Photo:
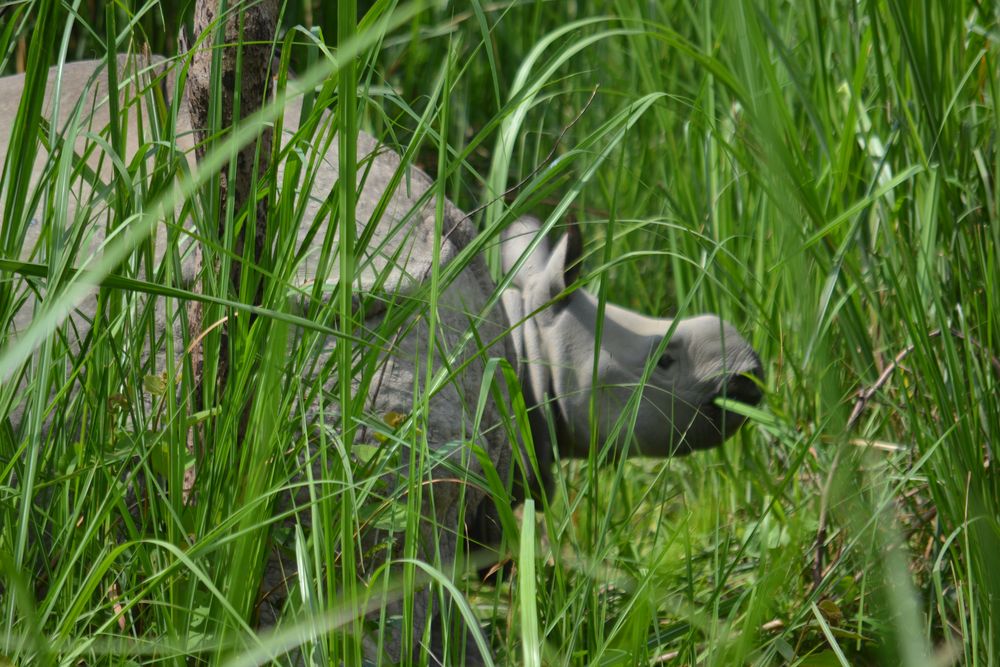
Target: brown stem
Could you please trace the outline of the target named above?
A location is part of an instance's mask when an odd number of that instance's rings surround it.
[[[197,134],[196,155],[200,161],[211,144],[209,129],[214,126],[209,114],[212,97],[218,95],[221,119],[218,125],[225,132],[261,107],[271,95],[271,64],[278,11],[277,0],[234,0],[228,4],[224,16],[220,14],[223,4],[215,0],[199,0],[195,5],[194,33],[200,37],[191,53],[191,63],[186,91],[192,126]],[[240,258],[248,254],[250,263],[259,266],[266,254],[266,200],[250,201],[256,180],[268,169],[273,139],[272,129],[265,127],[258,139],[238,152],[234,169],[224,164],[219,175],[219,190],[217,239],[223,242],[226,226],[226,212],[231,204],[236,218],[246,206],[253,206],[254,214],[247,217],[253,225],[253,247],[245,254],[245,230],[241,229],[234,241],[233,255]],[[217,387],[221,392],[228,376],[228,323],[222,330]],[[243,262],[233,259],[228,278],[221,281],[233,295],[239,296],[244,272]],[[220,76],[216,81],[211,79],[212,61],[215,56],[221,58]],[[198,364],[198,404],[203,402],[202,369]],[[259,284],[253,292],[253,302],[259,305],[264,295]],[[217,275],[221,264],[216,258],[211,269]],[[200,312],[192,318],[196,323],[202,320]]]
[[[856,401],[850,417],[847,423],[847,430],[853,429],[871,398],[884,386],[897,367],[916,349],[916,345],[911,344],[898,353],[891,363],[884,369],[874,384],[858,391]],[[956,329],[952,328],[948,332],[955,338],[961,340],[967,340],[981,351],[986,352],[985,347],[976,339]],[[1000,375],[1000,359],[990,354],[990,360],[995,371]],[[928,338],[936,338],[942,335],[943,329],[935,329],[928,334]]]
[[[858,391],[853,409],[846,425],[846,430],[849,431],[855,428],[870,400],[883,388],[893,373],[916,348],[915,343],[906,347],[897,354],[891,363],[886,366],[873,384]],[[816,542],[816,552],[813,567],[813,588],[818,590],[822,577],[828,518],[829,497],[840,456],[838,451],[832,464],[821,493],[821,502]],[[959,340],[966,340],[982,352],[987,353],[986,348],[976,339],[954,328],[950,328],[947,333]],[[989,354],[991,365],[1000,376],[1000,360],[995,355]],[[939,338],[945,330],[937,329],[928,333],[928,338]]]

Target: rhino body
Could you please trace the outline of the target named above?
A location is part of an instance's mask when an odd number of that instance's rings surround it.
[[[364,313],[356,333],[364,350],[379,350],[376,368],[367,384],[364,411],[376,425],[388,416],[407,417],[414,411],[414,389],[424,387],[427,354],[434,357],[434,374],[447,364],[466,368],[440,385],[428,400],[429,419],[407,432],[426,436],[429,447],[451,462],[432,468],[433,509],[438,525],[454,527],[421,543],[418,554],[430,561],[434,556],[446,563],[456,558],[458,515],[474,529],[476,542],[498,542],[498,528],[481,486],[456,477],[454,470],[461,467],[473,475],[483,473],[477,458],[456,443],[476,441],[504,480],[509,477],[512,450],[492,401],[479,416],[483,429],[472,433],[484,368],[490,357],[516,362],[502,307],[488,307],[495,288],[482,257],[473,257],[439,296],[434,350],[430,350],[425,281],[430,274],[435,240],[435,201],[425,195],[433,182],[417,168],[401,167],[398,155],[379,146],[369,134],[358,135],[357,235],[374,219],[374,234],[357,260],[358,305]],[[301,258],[287,284],[292,311],[312,314],[329,328],[334,326],[334,314],[327,301],[338,278],[335,260],[324,275],[317,275],[321,248],[332,226],[320,213],[338,178],[338,149],[334,134],[319,128],[311,137],[315,144],[296,140],[302,100],[294,100],[286,106],[284,141],[297,152],[302,163],[319,165],[299,182],[300,195],[306,199],[295,244]],[[61,73],[51,70],[44,116],[51,118],[55,82],[61,77],[60,106],[52,124],[61,130],[75,123],[80,131],[74,146],[77,155],[90,155],[88,165],[104,184],[114,183],[113,164],[101,150],[94,151],[94,137],[109,125],[108,89],[102,61],[65,64]],[[16,243],[23,261],[91,266],[106,246],[107,200],[114,190],[77,179],[65,200],[65,225],[68,238],[56,243],[67,256],[55,258],[38,218],[49,213],[36,211]],[[122,60],[122,108],[130,115],[124,162],[134,167],[136,160],[154,161],[151,92],[160,85],[168,103],[174,93],[158,62],[143,64]],[[153,234],[153,269],[138,264],[137,277],[164,281],[161,265],[174,260],[173,286],[194,290],[201,264],[192,221],[183,221],[184,230],[158,224]],[[134,375],[176,374],[184,359],[183,308],[160,297],[155,301],[156,350],[141,350]],[[291,346],[310,346],[312,360],[303,366],[330,374],[323,402],[297,406],[307,419],[339,424],[339,411],[326,400],[336,396],[335,341],[310,332],[294,332]],[[0,339],[0,349],[25,333],[34,321],[46,295],[44,284],[5,275],[6,304],[18,304]],[[276,623],[295,564],[274,552],[265,569],[257,620],[264,626]],[[444,270],[476,234],[463,213],[446,201],[437,255]],[[59,330],[71,355],[85,349],[97,311],[96,292],[83,299]],[[36,390],[26,369],[12,382],[6,377],[0,397],[0,416],[9,417],[16,433],[23,419],[24,392]],[[180,158],[195,170],[193,136],[185,104],[180,104],[174,136],[156,138],[173,144]],[[0,118],[13,118],[21,98],[24,76],[0,78]],[[425,595],[415,599],[415,625],[421,626],[431,600]],[[361,423],[357,431],[367,444],[382,445],[375,430]],[[12,150],[9,125],[0,125],[0,155]],[[32,175],[36,179],[52,163],[41,149]],[[279,501],[308,508],[308,491]],[[409,455],[402,453],[400,469],[388,475],[390,484],[405,474]],[[397,323],[396,335],[382,337],[386,317]],[[277,165],[277,183],[285,178],[286,161]],[[480,340],[494,343],[485,350],[479,350],[471,329]],[[309,527],[309,511],[298,514],[297,522]],[[62,423],[57,426],[79,431],[82,425]],[[82,226],[74,221],[77,215],[89,217]],[[390,640],[387,652],[400,655]]]
[[[429,352],[426,279],[431,273],[435,242],[442,272],[477,236],[467,216],[445,200],[442,235],[435,234],[435,202],[426,195],[433,181],[417,168],[401,167],[399,157],[362,132],[358,138],[358,234],[375,224],[371,241],[360,256],[356,286],[365,319],[358,336],[378,352],[377,369],[367,386],[365,411],[375,421],[386,415],[410,415],[414,408],[414,387],[423,387],[426,358],[432,353],[435,369],[464,366],[431,397],[424,427],[429,448],[454,448],[444,455],[452,464],[434,470],[433,506],[438,525],[454,528],[438,535],[434,549],[444,563],[454,557],[461,533],[488,544],[500,538],[495,506],[478,485],[454,480],[456,465],[475,476],[483,473],[476,457],[453,444],[472,441],[482,447],[502,480],[524,479],[533,491],[546,486],[556,451],[563,457],[589,456],[592,418],[597,420],[598,445],[608,442],[612,456],[671,456],[718,445],[739,428],[743,419],[714,405],[720,395],[755,404],[761,395],[753,376],[761,377],[761,363],[748,343],[727,323],[712,315],[677,321],[649,318],[608,303],[601,326],[595,298],[584,290],[565,291],[573,281],[579,253],[566,235],[554,244],[536,243],[538,223],[527,217],[512,224],[504,234],[502,259],[507,273],[519,269],[500,300],[482,257],[473,257],[440,293],[436,350]],[[300,179],[298,196],[306,199],[296,241],[301,259],[289,281],[289,296],[304,313],[334,321],[314,298],[330,291],[313,289],[316,283],[336,284],[337,266],[318,276],[318,255],[330,226],[324,203],[338,178],[337,143],[331,133],[315,132],[307,142],[296,137],[302,102],[293,99],[284,110],[284,143],[318,165],[311,180]],[[499,408],[490,400],[473,431],[486,365],[490,358],[506,359],[517,369],[529,409],[532,438],[542,480],[532,479],[530,465],[514,474],[514,461],[523,452],[502,427]],[[64,65],[58,115],[52,122],[61,132],[75,116],[80,127],[96,134],[108,124],[107,86],[100,61]],[[124,99],[132,99],[125,165],[152,158],[149,92],[159,85],[168,100],[173,96],[172,77],[160,77],[162,64],[138,65],[123,60]],[[80,267],[105,244],[104,201],[114,190],[78,183],[65,197],[67,222],[80,212],[94,220],[91,226],[74,225],[76,249],[59,260]],[[193,288],[200,270],[197,245],[185,231],[159,224],[154,233],[154,268],[171,261],[176,285]],[[37,312],[45,287],[8,275],[0,284],[7,293],[0,306],[19,302],[0,342],[0,349],[27,329]],[[24,260],[53,263],[51,240],[40,236],[41,225],[32,220],[12,242]],[[92,327],[98,301],[91,294],[61,326],[72,350],[80,349]],[[168,311],[157,299],[156,329],[172,332],[174,357],[186,347],[178,308]],[[0,78],[0,119],[12,119],[20,101],[23,76]],[[187,107],[181,104],[172,141],[189,168],[195,168]],[[143,372],[174,371],[178,361],[162,346],[142,353]],[[0,390],[0,417],[7,415],[16,432],[23,415],[16,390]],[[103,183],[113,183],[112,163],[99,151],[91,151],[88,163]],[[317,352],[316,369],[330,369],[334,343],[311,336]],[[383,318],[398,318],[398,334],[388,341],[373,335]],[[260,612],[264,622],[274,621],[284,600],[281,595],[266,600]],[[273,558],[265,578],[269,584],[285,578],[290,564]],[[338,422],[337,412],[304,405],[310,418]],[[0,156],[11,150],[8,121],[0,126]],[[51,71],[45,116],[51,117],[57,71]],[[34,169],[34,179],[51,163],[41,150]],[[77,154],[84,154],[93,139],[81,135],[74,143]],[[384,441],[362,426],[359,436],[376,445]],[[140,269],[138,276],[163,281],[165,273]],[[16,386],[30,387],[30,378],[23,372]],[[284,182],[285,162],[277,165],[279,183]],[[426,599],[418,605],[417,616],[428,613]],[[458,525],[458,516],[465,516],[465,532]],[[492,342],[484,351],[477,341]]]

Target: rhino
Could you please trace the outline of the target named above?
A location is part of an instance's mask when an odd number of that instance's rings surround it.
[[[369,237],[357,260],[356,305],[362,321],[357,333],[359,350],[374,360],[352,389],[366,396],[364,412],[372,418],[358,425],[358,441],[383,448],[397,442],[404,450],[419,438],[438,456],[430,507],[438,526],[450,526],[417,552],[449,562],[467,539],[472,544],[496,544],[501,535],[495,500],[479,485],[466,482],[484,475],[483,460],[470,453],[469,442],[477,445],[501,480],[508,484],[513,503],[549,490],[556,458],[589,457],[594,447],[608,447],[611,458],[630,456],[669,457],[718,446],[739,429],[745,418],[717,404],[720,397],[755,405],[762,397],[763,365],[752,347],[731,324],[712,314],[676,320],[649,317],[608,302],[602,310],[595,296],[578,285],[582,246],[571,232],[549,243],[538,220],[524,215],[507,225],[500,239],[504,289],[500,294],[480,251],[493,240],[478,232],[469,217],[447,200],[438,232],[432,179],[364,132],[358,134],[357,233]],[[287,300],[296,311],[328,325],[333,319],[325,297],[338,280],[337,263],[319,261],[324,242],[337,243],[337,230],[324,203],[338,180],[338,155],[328,116],[320,112],[319,128],[306,133],[300,98],[284,107],[283,158],[277,166],[277,183],[283,183],[291,154],[316,168],[299,176],[293,196],[299,206],[295,266],[284,275]],[[60,132],[77,124],[65,147],[85,156],[97,179],[76,181],[66,200],[66,221],[84,215],[84,225],[71,224],[76,251],[68,260],[77,266],[102,253],[108,241],[101,217],[112,196],[115,177],[107,143],[95,150],[93,136],[109,125],[108,84],[103,60],[68,64],[50,71],[44,114]],[[156,111],[149,94],[157,89],[168,101],[178,94],[167,61],[122,59],[119,96],[129,116],[123,164],[152,163],[157,155],[150,135]],[[196,224],[187,219],[182,233],[164,224],[153,230],[154,268],[173,262],[175,286],[192,291],[201,273]],[[0,350],[26,332],[45,299],[45,289],[14,274],[0,280]],[[137,374],[174,371],[179,363],[167,353],[187,348],[182,309],[167,310],[156,297],[154,349],[143,350]],[[515,370],[528,413],[528,433],[511,433],[499,426],[511,387],[500,387],[484,405],[479,401],[492,359],[504,360]],[[311,371],[332,376],[323,381],[328,396],[335,396],[334,339],[313,330],[293,334],[291,345],[313,349]],[[86,294],[58,330],[73,352],[86,345],[98,309],[95,295]],[[0,156],[11,150],[10,124],[22,96],[24,76],[0,78]],[[36,220],[3,219],[21,232],[19,259],[46,263],[53,248]],[[30,378],[22,371],[0,394],[0,413],[17,439]],[[429,410],[413,428],[396,430],[385,425],[388,414],[415,423],[416,388],[424,386],[427,355],[432,355],[435,391],[428,399]],[[169,141],[190,170],[196,170],[190,121],[182,103]],[[340,412],[313,402],[295,405],[286,418],[340,428]],[[273,555],[265,569],[265,588],[278,591],[295,564]],[[440,277],[434,349],[429,351],[428,280],[435,270]],[[262,625],[276,622],[286,602],[284,593],[262,598],[257,612]],[[58,155],[39,150],[31,178],[36,181]],[[428,595],[416,603],[417,624],[434,613]],[[166,273],[145,267],[139,277],[163,281]],[[384,473],[392,485],[407,475],[405,462],[395,473]],[[51,118],[56,80],[60,80],[58,117]],[[397,637],[386,646],[391,656],[401,656]]]
[[[609,302],[601,313],[595,295],[582,288],[565,293],[579,271],[580,245],[571,231],[551,245],[543,238],[530,253],[527,245],[536,237],[542,224],[536,219],[525,215],[503,231],[502,260],[508,274],[521,262],[513,277],[513,286],[501,294],[506,317],[518,325],[511,331],[519,366],[522,390],[529,405],[535,447],[548,464],[554,451],[564,458],[588,458],[591,450],[591,399],[596,406],[597,442],[612,444],[611,459],[627,456],[665,457],[678,456],[720,445],[743,425],[744,417],[715,404],[719,397],[754,405],[762,399],[763,366],[756,352],[731,324],[712,314],[677,320],[649,317]],[[624,436],[612,434],[620,425],[615,417],[629,414],[628,404],[638,397],[634,421]],[[554,443],[540,406],[551,405],[556,437]],[[550,466],[542,465],[542,475],[552,471]]]

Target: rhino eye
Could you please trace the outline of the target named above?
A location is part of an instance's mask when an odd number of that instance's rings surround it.
[[[668,371],[672,367],[675,362],[675,360],[673,356],[669,354],[665,354],[658,359],[657,365],[661,370]]]

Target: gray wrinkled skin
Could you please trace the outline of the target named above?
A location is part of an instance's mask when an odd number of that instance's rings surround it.
[[[543,238],[514,276],[513,287],[501,295],[510,322],[520,324],[513,335],[518,356],[522,361],[522,389],[533,404],[546,406],[556,418],[558,443],[550,443],[544,424],[532,424],[533,441],[540,457],[547,457],[555,447],[563,457],[587,457],[590,450],[590,404],[594,393],[599,445],[613,441],[612,458],[631,456],[669,457],[717,446],[737,431],[744,418],[714,405],[720,396],[756,405],[763,395],[755,382],[763,377],[761,362],[751,346],[730,324],[711,314],[676,321],[645,316],[607,302],[602,327],[597,326],[599,311],[596,297],[583,289],[563,295],[579,257],[567,234],[552,247]],[[524,216],[505,230],[502,254],[505,272],[512,272],[538,234],[539,221]],[[597,330],[600,334],[596,378],[594,372]],[[661,356],[652,360],[667,335]],[[631,432],[632,438],[621,437],[620,431]],[[634,418],[634,428],[622,428]],[[542,465],[543,479],[550,468]],[[638,403],[633,399],[641,386]]]
[[[380,219],[364,256],[359,261],[358,292],[373,295],[358,335],[381,353],[364,410],[375,421],[388,414],[410,415],[414,408],[414,387],[424,387],[429,336],[426,308],[407,299],[427,300],[427,291],[418,291],[431,269],[435,214],[433,196],[420,206],[417,202],[431,185],[430,179],[417,168],[407,168]],[[426,436],[431,449],[448,446],[454,464],[478,475],[481,467],[462,442],[474,441],[483,447],[503,480],[508,478],[512,450],[501,428],[489,428],[500,421],[494,404],[486,404],[480,434],[472,430],[485,364],[491,356],[514,360],[512,343],[501,335],[508,327],[501,307],[484,308],[495,288],[482,258],[474,258],[439,297],[434,372],[439,371],[446,356],[449,364],[460,365],[472,359],[467,368],[430,398]],[[485,523],[485,534],[476,537],[497,539],[481,489],[456,478],[455,471],[439,464],[433,471],[433,506],[437,524],[452,527],[426,537],[417,554],[429,561],[436,555],[445,564],[456,558],[460,495],[464,499],[467,521]],[[84,99],[87,110],[81,122],[86,131],[97,133],[108,124],[107,87],[103,74],[100,62],[81,62],[64,66],[57,127],[64,128],[76,101]],[[370,135],[358,135],[357,234],[363,233],[400,166],[399,156],[380,147]],[[325,139],[320,165],[311,186],[298,242],[301,246],[338,178],[337,141],[329,133],[316,132]],[[284,604],[286,588],[294,588],[294,564],[273,554],[266,568],[258,621],[264,626],[274,624]],[[317,266],[327,222],[323,221],[294,275],[292,297],[303,314],[308,305],[307,292],[317,280],[335,285],[338,266],[332,265],[327,276],[317,276]],[[442,270],[474,236],[474,229],[461,211],[445,201],[442,242],[438,250]],[[35,318],[38,302],[21,279],[9,284],[15,295],[27,295],[2,339],[11,341],[25,331]],[[98,300],[93,293],[80,302],[65,329],[73,331],[69,347],[77,351],[90,331]],[[197,249],[185,236],[177,251],[182,269],[174,285],[193,290],[200,269]],[[81,266],[100,254],[105,238],[104,220],[99,215],[69,265]],[[48,241],[40,236],[41,225],[32,221],[21,244],[20,259],[48,262]],[[23,76],[0,78],[0,118],[12,118],[20,100]],[[181,105],[177,123],[178,150],[184,153],[192,169],[196,168],[186,105]],[[178,316],[169,320],[161,298],[156,305],[156,330],[174,329],[175,355],[185,348]],[[387,341],[375,337],[380,318],[407,308],[412,312],[402,318],[397,336]],[[134,121],[129,126],[126,163],[135,159],[141,145],[150,139],[149,126],[141,130]],[[174,250],[164,224],[155,229],[155,261],[157,265]],[[66,203],[69,221],[93,194],[91,187],[78,186]],[[289,102],[284,116],[286,140],[298,127],[300,100]],[[119,78],[149,88],[151,69],[135,66]],[[99,160],[99,151],[88,162],[106,184],[113,181],[110,160]],[[422,627],[431,601],[426,594],[416,597],[414,627]],[[332,339],[319,346],[315,368],[323,368],[336,348]],[[156,350],[150,372],[161,372],[169,366],[165,348]],[[9,125],[0,124],[0,154],[10,149]],[[482,352],[468,334],[473,327],[481,341],[500,341]],[[15,427],[21,422],[23,406],[16,399],[9,418]],[[380,445],[370,430],[362,428],[358,432],[367,444]],[[308,164],[313,148],[302,144],[302,162]],[[338,418],[336,409],[325,408],[324,417],[335,422]],[[81,137],[75,148],[82,155],[88,141]],[[388,652],[398,658],[400,649],[389,641]],[[336,376],[325,383],[328,392],[335,391]],[[45,161],[39,157],[34,174],[37,179]],[[52,70],[49,82],[50,98],[57,73]],[[49,98],[43,113],[50,117],[53,102]],[[299,515],[300,522],[308,526],[308,511]],[[284,176],[284,164],[278,167],[278,183]],[[122,95],[123,100],[135,97],[134,89]],[[165,92],[168,99],[174,93],[168,82]],[[296,497],[297,505],[308,499]]]
[[[604,315],[595,384],[594,371],[597,300],[583,289],[564,294],[578,256],[565,236],[552,246],[543,240],[532,254],[524,256],[529,242],[537,236],[538,222],[524,217],[505,231],[502,257],[507,272],[525,257],[510,289],[502,293],[502,307],[486,308],[495,289],[483,260],[475,257],[441,294],[435,367],[472,360],[462,373],[431,398],[426,437],[432,448],[454,447],[454,443],[474,441],[483,447],[503,481],[511,477],[513,448],[500,422],[497,406],[488,402],[479,434],[471,431],[488,358],[503,358],[517,368],[528,404],[533,441],[542,479],[527,481],[533,493],[547,486],[555,447],[563,457],[586,457],[589,452],[592,396],[600,444],[614,442],[613,456],[670,456],[719,445],[739,428],[743,419],[714,405],[719,396],[756,404],[762,393],[748,376],[762,377],[761,363],[750,346],[731,325],[712,315],[676,321],[652,318],[609,304]],[[356,285],[360,294],[374,295],[361,336],[381,350],[378,368],[367,394],[366,412],[375,420],[391,413],[409,415],[414,409],[414,386],[423,386],[428,336],[426,308],[412,308],[390,342],[372,338],[382,317],[392,317],[394,304],[427,297],[421,288],[430,272],[434,240],[434,198],[418,206],[418,200],[432,183],[419,169],[409,168],[375,228]],[[490,544],[499,538],[492,501],[473,484],[454,483],[455,469],[434,470],[433,501],[437,524],[448,528],[420,550],[429,559],[434,548],[446,564],[456,555],[459,509],[464,509],[469,537]],[[400,165],[399,157],[362,132],[358,138],[359,171],[357,221],[358,233],[367,226]],[[98,73],[100,61],[64,66],[57,128],[64,128],[73,104],[84,98],[85,126],[96,133],[108,123],[105,79]],[[309,197],[297,242],[303,245],[337,179],[337,147],[335,139],[317,147],[300,144],[305,164],[312,152],[321,151],[317,178],[300,196]],[[183,234],[175,246],[163,224],[155,229],[155,262],[174,256],[182,267],[174,283],[189,290],[194,286],[200,269],[197,245]],[[260,607],[260,622],[272,624],[280,613],[294,565],[274,554],[266,567],[264,589],[271,591]],[[438,249],[442,269],[475,238],[475,230],[461,211],[445,201],[444,234]],[[317,276],[317,257],[327,228],[324,221],[295,273],[294,284],[309,289],[315,281],[336,283],[337,265],[324,276]],[[80,266],[101,250],[105,227],[98,207],[92,214],[95,223],[69,265]],[[0,119],[12,119],[20,99],[23,77],[0,78]],[[32,223],[21,245],[21,258],[45,262],[49,246]],[[38,303],[30,293],[3,337],[12,341],[32,323]],[[85,337],[97,306],[93,294],[82,301],[70,319],[74,329]],[[173,330],[176,351],[185,347],[178,316],[169,318],[160,298],[156,310],[157,331]],[[186,104],[177,118],[178,148],[195,169]],[[460,467],[478,475],[482,469],[468,450],[457,449],[448,457]],[[286,106],[284,143],[297,127],[301,106],[297,99]],[[136,159],[140,144],[138,127],[133,121],[128,137],[126,163]],[[89,163],[105,183],[113,181],[110,163],[94,154]],[[78,186],[66,203],[70,218],[92,191]],[[155,68],[137,67],[127,71],[145,89]],[[420,627],[428,612],[429,596],[418,596],[414,625]],[[171,367],[165,349],[148,356],[156,372]],[[0,155],[10,149],[9,126],[0,121]],[[335,349],[331,339],[321,348],[319,369]],[[499,341],[482,352],[468,334],[474,328],[479,341]],[[16,398],[9,416],[16,430],[22,416]],[[299,292],[291,292],[304,314],[310,302]],[[22,279],[10,283],[15,294],[29,294]],[[555,420],[556,443],[550,440],[546,414]],[[358,435],[371,445],[380,443],[363,427]],[[650,361],[669,333],[662,357]],[[316,406],[305,406],[310,419],[317,419]],[[168,100],[174,92],[169,81],[163,85]],[[336,411],[325,410],[325,418],[336,422]],[[619,435],[632,430],[634,439]],[[457,507],[463,492],[465,508]],[[50,97],[55,74],[50,72]],[[278,183],[285,171],[279,164]],[[335,377],[325,384],[332,391]]]

